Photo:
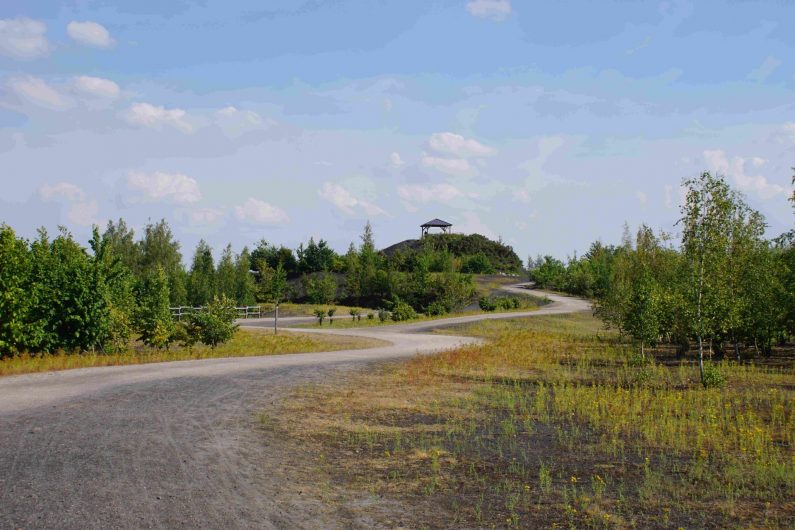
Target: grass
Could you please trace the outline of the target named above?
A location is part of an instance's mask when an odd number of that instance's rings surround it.
[[[381,341],[354,337],[308,334],[287,332],[274,336],[270,330],[248,329],[240,329],[230,341],[214,349],[199,344],[190,349],[175,347],[165,350],[154,350],[145,348],[139,344],[133,345],[128,352],[108,354],[66,354],[62,352],[53,354],[26,354],[0,359],[0,376],[101,366],[112,366],[214,358],[258,356],[365,348],[381,345]]]
[[[583,314],[483,322],[452,331],[491,338],[487,345],[466,347],[355,375],[345,383],[303,387],[288,399],[268,428],[302,444],[313,444],[321,458],[310,474],[315,481],[324,473],[328,483],[404,503],[403,526],[415,527],[704,528],[792,528],[795,524],[795,376],[791,354],[767,363],[722,363],[717,366],[728,382],[723,388],[702,389],[693,362],[678,362],[671,351],[662,349],[645,361],[589,316]]]
[[[428,321],[464,316],[488,314],[480,309],[463,311],[435,316],[428,316],[420,314],[415,318],[402,321],[396,321],[389,319],[382,322],[378,318],[376,310],[369,309],[361,314],[361,319],[354,320],[348,313],[338,310],[334,317],[333,324],[329,323],[328,316],[324,320],[322,326],[315,322],[298,324],[291,327],[298,328],[356,328],[385,326]],[[499,309],[494,312],[504,313],[534,311],[538,309],[547,302],[541,298],[526,296],[518,296],[521,307],[514,309]],[[368,313],[373,314],[373,319],[367,318]]]

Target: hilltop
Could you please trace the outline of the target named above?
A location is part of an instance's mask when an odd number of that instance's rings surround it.
[[[392,245],[380,251],[385,255],[390,258],[397,254],[407,254],[420,253],[424,250],[438,252],[447,251],[455,258],[461,262],[462,272],[473,272],[477,273],[496,272],[517,273],[521,271],[523,266],[522,262],[511,246],[507,245],[500,241],[494,241],[480,234],[430,234],[421,239],[409,239]]]

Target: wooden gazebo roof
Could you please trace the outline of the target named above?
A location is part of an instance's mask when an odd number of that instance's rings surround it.
[[[444,228],[451,227],[452,224],[442,220],[436,218],[432,220],[422,225],[421,224],[421,228]]]

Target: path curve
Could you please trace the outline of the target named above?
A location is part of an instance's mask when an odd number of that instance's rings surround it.
[[[552,303],[536,311],[474,315],[383,327],[338,330],[300,329],[305,332],[342,334],[386,340],[390,345],[368,349],[258,357],[214,359],[83,369],[0,378],[0,528],[171,528],[178,527],[239,528],[305,528],[341,525],[340,516],[316,500],[303,499],[289,488],[289,471],[278,447],[265,447],[256,429],[256,414],[283,394],[286,387],[319,381],[366,362],[425,354],[479,341],[475,338],[423,333],[431,330],[480,320],[568,313],[589,310],[587,301],[536,291],[549,297]],[[272,319],[245,322],[246,326],[272,326]],[[528,293],[520,286],[503,288],[514,293]]]

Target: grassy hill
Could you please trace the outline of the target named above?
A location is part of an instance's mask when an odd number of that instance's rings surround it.
[[[383,249],[382,253],[389,257],[399,253],[408,254],[421,252],[425,250],[436,252],[447,251],[460,261],[465,269],[469,263],[474,269],[478,267],[478,261],[485,257],[490,266],[491,270],[473,270],[469,272],[497,272],[516,273],[521,272],[523,264],[521,260],[515,252],[512,247],[501,242],[491,240],[479,234],[464,235],[460,234],[430,234],[422,239],[409,239]]]

